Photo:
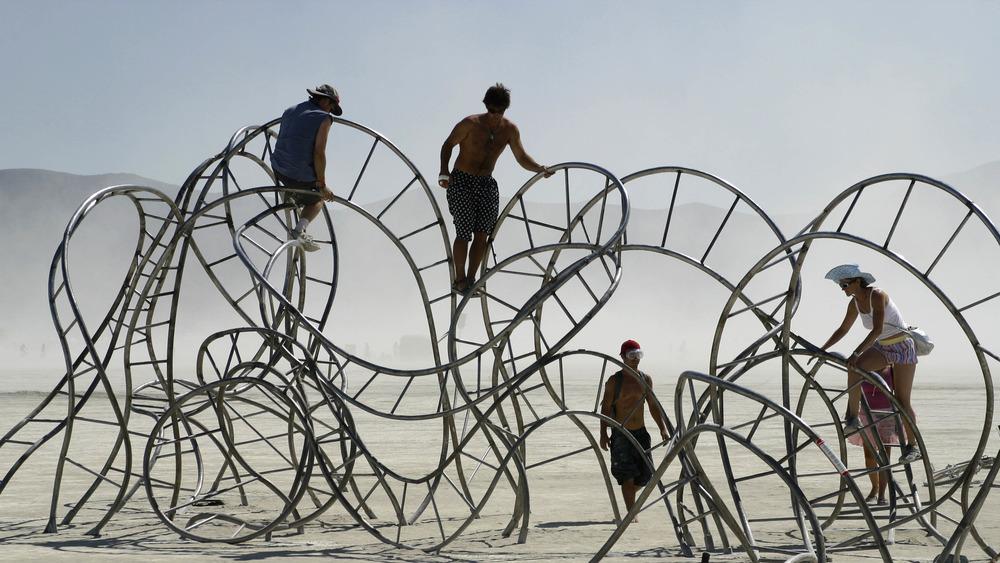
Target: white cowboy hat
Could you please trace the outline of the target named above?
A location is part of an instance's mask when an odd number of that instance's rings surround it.
[[[825,275],[825,279],[831,280],[835,282],[844,279],[862,278],[869,284],[875,283],[875,277],[869,273],[861,271],[859,265],[855,263],[838,265],[832,269]]]

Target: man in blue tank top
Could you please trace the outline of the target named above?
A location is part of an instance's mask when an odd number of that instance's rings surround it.
[[[311,99],[287,109],[283,114],[271,161],[276,178],[287,188],[310,190],[312,194],[290,194],[291,199],[300,207],[300,219],[291,232],[290,239],[299,241],[307,252],[318,250],[318,246],[306,230],[310,222],[316,218],[322,209],[325,201],[333,201],[335,194],[326,186],[326,145],[333,119],[331,115],[342,116],[342,109],[339,104],[339,95],[333,87],[325,84],[315,89],[307,89]]]

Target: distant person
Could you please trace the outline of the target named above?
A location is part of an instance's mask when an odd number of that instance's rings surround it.
[[[652,458],[650,453],[651,439],[644,422],[644,402],[649,405],[650,413],[659,428],[661,438],[666,441],[669,437],[663,417],[652,395],[652,380],[650,376],[638,370],[638,365],[644,354],[636,340],[628,340],[621,345],[620,355],[625,365],[645,379],[646,387],[629,370],[621,370],[609,377],[606,383],[602,401],[601,414],[619,422],[635,439],[642,446],[643,451],[636,449],[626,436],[616,428],[609,429],[610,425],[602,418],[600,445],[607,452],[610,443],[611,472],[621,487],[626,510],[630,510],[634,504],[637,491],[648,484],[652,474]]]
[[[911,394],[917,360],[914,342],[902,328],[907,326],[898,309],[883,289],[869,286],[876,281],[872,274],[861,271],[858,264],[844,264],[831,269],[824,277],[836,282],[850,299],[844,319],[821,349],[826,350],[845,336],[860,315],[864,327],[870,331],[847,360],[849,390],[844,430],[848,434],[857,432],[862,424],[858,416],[861,393],[861,387],[856,385],[860,378],[858,370],[877,371],[891,364],[893,368],[895,396],[915,422],[915,414],[911,405]],[[916,432],[904,418],[907,442],[898,461],[908,463],[921,459],[922,454],[916,442]]]
[[[866,427],[874,422],[874,428],[868,428],[863,432],[856,432],[847,437],[848,442],[854,445],[863,447],[866,468],[873,469],[879,466],[874,449],[880,439],[888,456],[892,446],[900,444],[896,420],[889,399],[881,389],[866,380],[861,383],[862,392],[871,411],[871,418],[864,409],[859,409],[859,418],[861,425]],[[888,475],[886,470],[869,473],[872,488],[865,500],[869,504],[876,503],[882,505],[887,503],[886,494]],[[891,365],[878,371],[891,392],[894,387],[893,370]],[[867,442],[861,435],[867,435]]]
[[[310,99],[287,109],[283,114],[271,161],[272,167],[278,180],[287,188],[310,190],[313,194],[290,194],[292,200],[300,207],[299,220],[290,233],[290,240],[297,240],[306,251],[315,251],[320,248],[306,231],[308,226],[320,213],[325,201],[334,201],[334,194],[326,185],[326,145],[333,119],[331,115],[342,116],[339,94],[333,87],[325,84],[314,89],[307,89]]]
[[[539,164],[525,152],[517,126],[503,116],[510,104],[510,90],[498,83],[488,89],[483,100],[488,112],[466,117],[457,124],[442,146],[439,185],[447,190],[448,208],[453,217],[456,233],[453,248],[456,276],[452,289],[456,294],[465,294],[475,281],[475,275],[486,254],[488,237],[495,226],[499,211],[498,185],[492,175],[496,162],[508,144],[518,164],[532,172],[544,172],[547,178],[553,174],[544,166]],[[449,174],[449,166],[454,146],[460,146],[453,170]]]

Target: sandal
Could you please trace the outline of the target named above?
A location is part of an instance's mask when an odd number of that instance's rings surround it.
[[[455,281],[452,286],[452,293],[461,296],[465,296],[469,294],[470,289],[474,284],[475,280],[471,277],[467,277],[462,279]],[[465,287],[461,287],[462,284]]]
[[[467,290],[471,292],[470,297],[478,297],[482,295],[481,290],[479,290],[471,291],[476,282],[475,278],[470,276],[465,279],[467,286]]]
[[[871,504],[875,503],[877,498],[877,493],[875,492],[871,492],[865,499],[866,504]]]
[[[880,505],[886,505],[888,504],[888,500],[884,497],[879,497],[877,501],[877,504]]]

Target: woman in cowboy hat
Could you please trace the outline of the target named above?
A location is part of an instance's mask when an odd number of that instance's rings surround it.
[[[859,316],[869,332],[847,360],[848,376],[848,401],[844,431],[849,434],[859,431],[861,424],[858,417],[861,393],[859,371],[878,371],[889,365],[893,366],[895,389],[894,394],[913,420],[915,416],[911,403],[911,393],[917,360],[915,345],[903,328],[907,326],[896,306],[884,290],[870,285],[876,281],[872,274],[861,271],[858,264],[843,264],[830,270],[824,277],[837,283],[850,299],[844,319],[841,324],[821,348],[825,351],[845,336]],[[916,431],[904,417],[907,443],[902,449],[900,463],[908,463],[920,459],[922,455],[916,442]]]

